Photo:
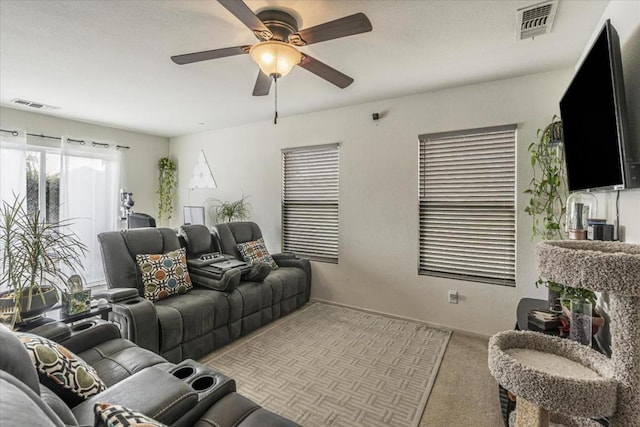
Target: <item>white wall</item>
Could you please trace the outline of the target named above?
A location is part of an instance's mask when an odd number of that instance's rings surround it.
[[[531,177],[527,147],[535,138],[537,129],[545,126],[558,111],[558,101],[572,74],[571,68],[559,71],[439,91],[292,117],[281,111],[278,126],[266,122],[172,138],[169,145],[172,156],[177,159],[179,172],[179,205],[200,204],[208,197],[231,201],[249,193],[253,211],[252,219],[261,226],[268,248],[272,251],[280,251],[281,211],[281,148],[340,142],[340,261],[338,265],[313,263],[312,297],[435,323],[483,334],[513,328],[516,302],[524,295],[546,296],[545,290],[535,288],[534,244],[530,242],[530,219],[523,211],[527,198],[522,195]],[[518,268],[516,288],[417,275],[418,229],[418,134],[509,124],[518,124],[517,170],[518,238],[517,246]],[[218,185],[218,189],[189,191],[187,183],[201,148],[205,151]],[[461,295],[457,306],[446,303],[447,289],[457,289]],[[380,111],[382,118],[375,123],[370,116]]]
[[[46,135],[58,137],[63,136],[106,143],[130,146],[129,150],[122,150],[121,187],[133,193],[135,202],[134,211],[147,213],[157,218],[157,197],[156,193],[158,177],[158,169],[157,162],[160,158],[168,155],[169,149],[169,142],[167,138],[143,134],[82,122],[64,119],[53,116],[3,107],[0,107],[0,128],[8,130],[25,130],[29,133]]]

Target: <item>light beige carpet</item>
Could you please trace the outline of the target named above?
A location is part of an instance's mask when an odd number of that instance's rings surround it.
[[[235,379],[240,393],[271,410],[306,426],[367,426],[418,426],[451,334],[445,330],[430,328],[425,325],[320,303],[312,303],[306,307],[243,339],[210,355],[200,361]]]
[[[451,338],[419,427],[504,427],[501,411],[497,383],[490,373],[488,367],[488,338],[454,332]]]

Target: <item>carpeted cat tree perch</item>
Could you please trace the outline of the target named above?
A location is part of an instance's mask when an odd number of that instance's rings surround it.
[[[547,427],[551,419],[573,426],[599,425],[588,418],[609,416],[611,427],[640,427],[640,245],[597,241],[546,241],[538,244],[536,252],[538,270],[542,278],[570,286],[608,293],[610,301],[610,326],[613,356],[609,359],[590,348],[569,340],[533,332],[507,331],[494,335],[489,342],[489,369],[498,382],[517,396],[516,427]]]

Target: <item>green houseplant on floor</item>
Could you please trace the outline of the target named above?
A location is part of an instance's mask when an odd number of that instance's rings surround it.
[[[86,246],[67,228],[72,224],[67,221],[45,222],[39,211],[27,212],[26,199],[15,197],[12,202],[2,201],[0,208],[0,248],[2,255],[0,266],[0,288],[7,290],[0,295],[0,307],[4,320],[11,324],[41,313],[58,302],[58,291],[65,291],[68,278],[67,272],[73,272],[82,268],[81,262],[87,250]]]

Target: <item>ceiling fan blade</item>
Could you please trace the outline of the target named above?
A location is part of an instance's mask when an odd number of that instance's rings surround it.
[[[230,12],[254,33],[257,38],[261,40],[269,40],[274,36],[271,32],[249,7],[241,0],[218,0],[218,2]]]
[[[310,56],[303,54],[303,57],[301,61],[298,65],[303,68],[332,83],[340,88],[345,88],[355,81],[350,77],[325,64]]]
[[[372,31],[372,24],[364,13],[357,13],[352,15],[348,16],[305,29],[299,31],[289,36],[290,43],[298,46],[302,46],[366,32]]]
[[[170,59],[175,63],[181,65],[197,62],[231,56],[248,53],[250,46],[236,46],[238,47],[233,47],[211,50],[173,56]]]
[[[253,96],[263,96],[268,95],[273,79],[272,77],[264,74],[260,69],[258,75],[253,91]]]

